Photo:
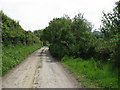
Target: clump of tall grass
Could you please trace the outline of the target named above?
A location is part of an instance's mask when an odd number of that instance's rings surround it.
[[[107,88],[118,88],[118,71],[115,67],[114,72],[112,68],[111,70],[112,66],[110,64],[106,64],[99,61],[96,61],[92,58],[88,60],[84,60],[80,58],[77,58],[75,59],[71,57],[66,56],[62,58],[62,63],[66,65],[68,66],[66,67],[69,67],[73,73],[77,73],[77,75],[79,75],[83,74],[85,77],[85,78],[89,79],[93,82],[98,84],[100,87]]]

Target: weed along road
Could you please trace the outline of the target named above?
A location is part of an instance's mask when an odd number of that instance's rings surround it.
[[[34,52],[25,59],[27,60],[25,60],[15,68],[13,69],[8,73],[4,76],[2,78],[2,87],[5,88],[79,88],[82,86],[77,83],[77,82],[63,67],[60,63],[53,59],[49,52],[49,48],[48,47],[44,47]]]

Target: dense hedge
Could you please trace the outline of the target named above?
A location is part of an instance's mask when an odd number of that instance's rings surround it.
[[[39,38],[34,35],[31,31],[25,31],[19,24],[19,22],[14,20],[10,18],[1,11],[0,10],[1,21],[0,21],[2,32],[2,38],[3,44],[7,46],[7,45],[11,44],[15,44],[14,45],[18,43],[27,44],[29,44],[40,43],[40,42]]]
[[[116,7],[113,9],[113,13],[104,14],[103,18],[102,19],[102,24],[100,30],[100,32],[98,33],[91,32],[92,28],[92,27],[91,23],[86,20],[83,16],[84,15],[80,14],[76,15],[73,19],[71,19],[67,16],[59,18],[56,18],[51,21],[50,20],[49,26],[44,29],[42,35],[43,35],[42,39],[48,41],[50,44],[50,50],[53,56],[54,56],[60,59],[61,58],[65,55],[71,56],[74,57],[80,57],[86,59],[93,57],[94,58],[97,60],[100,60],[104,62],[108,62],[113,64],[113,65],[117,66],[119,62],[120,46],[120,31],[119,33],[120,27],[120,5],[120,1],[116,3]]]
[[[3,67],[1,68],[0,69],[0,75],[3,75],[11,69],[17,65],[24,59],[25,59],[27,55],[31,53],[35,50],[41,47],[42,45],[42,43],[39,38],[35,35],[34,34],[34,33],[30,31],[26,31],[20,26],[19,22],[16,21],[10,18],[6,15],[2,12],[4,11],[0,11],[0,33],[2,30],[2,39],[1,41],[3,45],[0,45],[0,49],[2,46],[2,54],[0,50],[0,57],[2,56],[2,61],[1,58],[0,59],[0,67]],[[2,72],[1,70],[2,68]]]

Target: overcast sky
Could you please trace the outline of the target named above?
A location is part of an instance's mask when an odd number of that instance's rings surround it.
[[[48,26],[49,21],[56,17],[60,17],[64,15],[65,14],[69,15],[72,18],[77,14],[80,12],[80,13],[84,13],[84,17],[93,24],[94,24],[94,29],[99,27],[101,23],[101,19],[103,15],[102,13],[103,11],[108,12],[112,11],[113,7],[115,6],[115,2],[119,0],[0,0],[0,10],[3,10],[3,12],[13,19],[14,19],[20,22],[20,24],[25,30],[29,30],[33,31],[34,30],[43,29],[47,26]]]

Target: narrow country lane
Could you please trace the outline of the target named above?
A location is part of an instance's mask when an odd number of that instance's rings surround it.
[[[5,88],[79,88],[82,86],[77,83],[77,82],[63,67],[60,63],[53,59],[49,52],[49,48],[48,47],[44,47],[34,52],[30,55],[19,65],[8,73],[3,77],[2,78],[2,87]]]

